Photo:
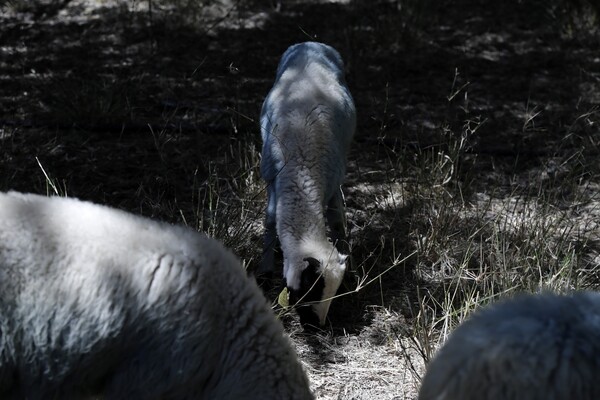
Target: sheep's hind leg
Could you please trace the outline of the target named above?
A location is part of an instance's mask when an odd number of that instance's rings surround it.
[[[339,188],[329,202],[326,213],[326,217],[331,234],[331,238],[337,249],[342,254],[349,255],[349,246],[346,235],[345,204],[341,188]]]

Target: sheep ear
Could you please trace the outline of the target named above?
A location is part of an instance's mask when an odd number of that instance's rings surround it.
[[[346,261],[348,257],[348,255],[340,254],[339,255],[339,260],[338,258],[339,264],[344,264]]]
[[[304,262],[305,260],[308,264],[308,267],[312,267],[314,270],[318,270],[321,264],[318,260],[312,257],[308,257],[303,259]]]

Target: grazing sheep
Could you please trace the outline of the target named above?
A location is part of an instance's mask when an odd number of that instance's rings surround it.
[[[0,399],[73,399],[95,396],[117,399],[312,399],[307,380],[294,352],[257,286],[245,273],[237,259],[219,243],[187,228],[159,223],[110,208],[76,200],[11,192],[0,194]]]
[[[267,183],[268,199],[266,214],[265,244],[262,264],[259,273],[272,272],[274,268],[274,246],[278,235],[284,258],[284,276],[290,295],[290,304],[302,300],[306,306],[298,308],[302,324],[323,325],[333,296],[340,286],[346,267],[346,255],[340,254],[333,243],[341,247],[345,237],[344,201],[340,186],[345,175],[346,157],[356,124],[355,107],[350,93],[344,81],[343,62],[337,51],[328,45],[314,42],[295,44],[286,50],[278,66],[275,83],[263,104],[261,114],[262,153],[261,174]],[[333,244],[327,237],[324,214],[332,234]]]
[[[419,394],[419,400],[503,400],[516,399],[541,400],[600,399],[600,293],[583,292],[567,296],[550,294],[522,296],[490,307],[478,313],[455,330],[428,367]]]

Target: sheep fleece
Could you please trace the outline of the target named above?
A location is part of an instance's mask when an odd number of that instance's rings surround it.
[[[0,192],[0,398],[67,399],[97,395],[115,399],[311,399],[308,382],[296,355],[257,287],[246,275],[237,259],[218,242],[187,228],[160,223],[103,206],[77,200]]]
[[[419,396],[419,400],[472,400],[479,399],[502,400],[516,399],[539,400],[600,399],[600,293],[583,292],[568,296],[560,296],[551,294],[519,296],[515,299],[493,305],[476,314],[455,330],[431,363],[423,380]]]

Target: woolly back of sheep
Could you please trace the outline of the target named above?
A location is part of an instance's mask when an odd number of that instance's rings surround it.
[[[259,290],[245,272],[236,258],[219,243],[187,228],[156,222],[113,209],[77,200],[11,193],[0,195],[0,397],[17,399],[80,398],[90,395],[116,399],[282,399],[312,399],[307,379],[293,350]]]
[[[524,295],[489,307],[479,312],[455,330],[430,364],[423,380],[419,395],[419,400],[469,400],[482,399],[499,400],[518,399],[539,400],[600,399],[600,310],[600,294],[588,292],[566,296],[560,296],[551,294],[535,295]]]

